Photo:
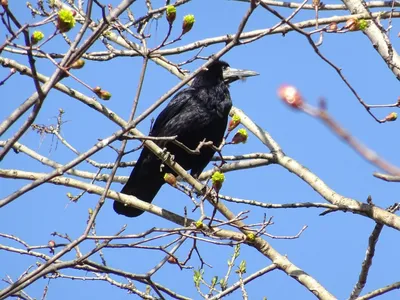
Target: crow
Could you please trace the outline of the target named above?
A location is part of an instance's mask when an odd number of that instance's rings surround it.
[[[228,88],[230,82],[243,78],[258,75],[255,71],[238,70],[230,68],[228,63],[217,59],[209,67],[198,74],[193,80],[191,87],[184,89],[177,93],[166,107],[159,115],[154,123],[149,136],[156,137],[164,137],[177,136],[177,140],[190,149],[196,149],[202,140],[211,141],[217,148],[222,142],[228,119],[229,112],[232,106],[232,102]],[[164,173],[171,173],[177,175],[167,166],[161,167],[161,160],[148,149],[144,147],[136,164],[126,184],[121,191],[121,193],[134,196],[150,204],[164,183]],[[211,147],[201,147],[199,155],[191,154],[181,147],[170,141],[155,141],[158,146],[165,149],[174,157],[174,161],[181,165],[185,170],[191,170],[191,175],[197,178],[211,160],[215,152]],[[142,210],[127,206],[119,202],[114,201],[113,207],[116,213],[131,217],[136,217],[142,214]]]

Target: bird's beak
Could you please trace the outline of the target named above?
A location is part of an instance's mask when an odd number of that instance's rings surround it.
[[[225,82],[228,83],[228,84],[238,80],[244,80],[245,78],[259,75],[260,74],[254,71],[248,70],[233,69],[235,68],[227,67],[223,72],[223,77]]]

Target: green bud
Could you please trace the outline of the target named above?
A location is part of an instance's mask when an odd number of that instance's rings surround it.
[[[72,69],[79,69],[83,68],[85,64],[85,60],[81,59],[80,59],[76,61],[69,67]]]
[[[172,25],[172,24],[176,18],[176,8],[172,5],[168,5],[166,9],[166,18],[170,25]]]
[[[244,261],[241,261],[240,266],[239,264],[238,270],[235,271],[236,273],[241,274],[245,274],[246,272],[246,261],[242,260]]]
[[[198,229],[202,229],[204,226],[203,222],[199,220],[195,222],[195,227]]]
[[[200,283],[202,279],[203,273],[204,275],[204,270],[200,269],[198,270],[194,270],[194,272],[193,279],[196,287],[198,288],[200,285]]]
[[[214,288],[218,281],[218,276],[214,276],[212,279],[211,283],[211,287]]]
[[[256,237],[254,233],[249,233],[246,235],[246,239],[247,241],[252,243],[253,242],[254,242]]]
[[[212,180],[213,184],[219,182],[219,183],[223,183],[225,179],[225,178],[224,174],[218,171],[216,171],[212,176]]]
[[[232,118],[232,120],[236,122],[240,122],[241,120],[240,116],[236,114],[234,114]]]
[[[216,171],[212,176],[211,178],[213,186],[214,189],[218,192],[220,190],[225,179],[225,175],[222,173],[218,171]]]
[[[111,93],[105,90],[102,90],[100,86],[95,86],[97,87],[93,88],[93,92],[100,98],[103,100],[109,100],[111,97],[112,96]]]
[[[224,277],[223,279],[222,277],[219,283],[221,287],[222,292],[223,291],[226,290],[227,286],[227,282],[226,284]]]
[[[246,130],[247,129],[241,128],[243,129],[239,129],[232,139],[231,143],[233,144],[246,143],[248,138],[248,134]]]
[[[359,20],[358,21],[358,26],[359,30],[366,30],[364,29],[368,28],[369,25],[368,21],[364,20],[366,19],[361,19]]]
[[[110,92],[103,90],[101,90],[99,94],[99,97],[103,100],[109,100],[111,97],[112,96]]]
[[[103,33],[103,36],[108,37],[106,38],[111,38],[113,33],[111,31],[107,31]]]
[[[239,129],[238,132],[239,133],[246,138],[246,141],[248,136],[246,129],[242,128],[243,129]]]
[[[44,38],[44,34],[40,31],[34,31],[32,35],[31,36],[31,42],[34,46],[36,44]]]
[[[237,244],[235,247],[234,252],[232,256],[235,260],[238,256],[239,258],[240,252],[240,244]]]
[[[228,130],[228,131],[232,131],[234,129],[240,124],[241,120],[240,116],[236,114],[235,113],[229,123]]]
[[[395,112],[391,112],[390,114],[385,117],[385,121],[388,121],[389,122],[397,120],[398,114]]]
[[[73,14],[70,10],[66,9],[61,9],[58,13],[57,27],[62,33],[67,32],[75,26],[75,19]]]
[[[190,14],[191,15],[186,15],[183,20],[182,31],[182,35],[185,34],[191,30],[195,22],[195,18],[194,15]]]

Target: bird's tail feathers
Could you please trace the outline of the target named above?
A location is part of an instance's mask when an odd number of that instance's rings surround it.
[[[121,193],[134,196],[139,199],[146,202],[151,203],[161,187],[165,182],[161,173],[157,174],[157,176],[143,176],[145,174],[140,174],[141,176],[136,176],[134,169],[128,181],[125,185],[121,191]],[[136,217],[142,214],[145,211],[132,207],[126,206],[120,202],[114,201],[113,208],[116,213],[124,215],[128,217]],[[147,174],[151,174],[149,171]]]

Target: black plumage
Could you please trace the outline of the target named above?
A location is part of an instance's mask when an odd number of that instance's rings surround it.
[[[219,146],[222,141],[227,124],[229,112],[232,106],[232,102],[226,81],[233,81],[241,77],[240,73],[245,77],[257,74],[246,75],[246,71],[236,70],[229,72],[229,78],[224,78],[223,74],[229,69],[229,65],[222,61],[215,61],[208,68],[197,75],[194,79],[191,86],[177,93],[164,110],[159,114],[149,135],[156,137],[162,137],[177,136],[177,140],[191,149],[196,149],[202,140],[212,141],[215,146]],[[145,147],[142,151],[138,160],[126,184],[120,192],[134,196],[144,201],[151,203],[165,181],[163,177],[165,173],[175,173],[167,166],[160,168],[161,160]],[[191,175],[198,177],[214,155],[215,151],[209,147],[202,147],[199,155],[190,154],[181,147],[171,142],[161,141],[155,141],[159,147],[164,148],[174,156],[174,160],[186,170],[191,170]],[[131,207],[125,206],[121,203],[114,201],[114,209],[117,213],[130,217],[140,216],[144,211]]]

